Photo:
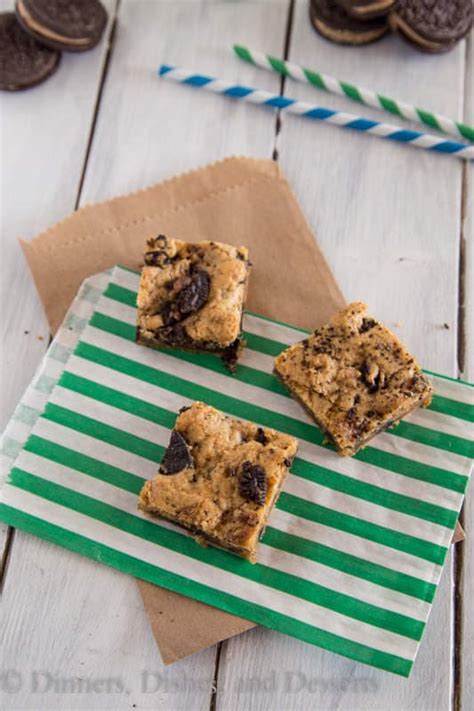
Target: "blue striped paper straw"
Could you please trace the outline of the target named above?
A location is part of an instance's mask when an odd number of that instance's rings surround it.
[[[474,147],[425,133],[401,128],[395,125],[379,122],[348,113],[314,105],[285,96],[275,95],[270,92],[246,86],[209,76],[196,73],[185,69],[163,64],[158,69],[159,76],[180,83],[189,85],[239,100],[281,110],[293,114],[316,120],[324,121],[338,126],[363,132],[400,143],[407,143],[414,147],[451,155],[468,160],[474,160]]]

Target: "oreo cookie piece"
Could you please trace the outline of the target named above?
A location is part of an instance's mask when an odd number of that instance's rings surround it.
[[[159,473],[167,475],[175,474],[185,469],[193,466],[193,459],[190,450],[186,441],[182,435],[177,430],[173,429],[171,433],[169,444],[161,463]]]
[[[245,461],[242,466],[242,471],[239,482],[239,492],[242,497],[248,500],[257,503],[260,507],[265,503],[267,491],[267,479],[265,470],[260,465],[254,464],[249,461]]]
[[[56,49],[74,52],[85,51],[93,47],[100,41],[107,22],[107,12],[98,0],[17,0],[16,5],[17,18],[27,32],[48,46]]]
[[[356,19],[350,15],[334,0],[310,0],[310,20],[315,30],[324,37],[336,43],[350,45],[361,45],[373,42],[381,38],[389,30],[385,18],[380,18],[361,20]]]
[[[376,17],[386,16],[393,7],[394,7],[396,0],[338,0],[338,3],[347,13],[355,18],[362,19],[370,19]]]
[[[19,91],[37,85],[45,80],[54,73],[60,62],[60,53],[39,43],[24,31],[18,22],[13,12],[0,13],[0,89],[6,91]]]
[[[395,7],[389,16],[389,22],[393,30],[397,31],[409,42],[417,48],[423,51],[435,53],[448,51],[469,32],[473,22],[473,5],[472,0],[398,0]]]
[[[182,315],[186,316],[197,311],[205,305],[209,299],[210,289],[210,279],[209,275],[206,271],[199,269],[195,269],[191,274],[190,279],[190,283],[183,288],[178,294],[177,303],[179,310]]]

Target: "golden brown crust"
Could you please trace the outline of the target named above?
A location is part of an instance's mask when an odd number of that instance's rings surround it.
[[[171,474],[160,472],[143,486],[139,499],[139,507],[143,510],[171,521],[191,531],[200,541],[204,540],[254,561],[257,544],[297,449],[297,440],[291,436],[247,422],[234,419],[203,403],[197,402],[178,416],[174,429],[185,441],[191,456],[189,466]],[[242,485],[242,477],[251,469],[265,472],[265,489],[261,500],[252,497]]]
[[[328,324],[317,330],[309,337],[285,350],[275,360],[275,371],[289,390],[305,407],[323,431],[327,433],[343,456],[353,455],[379,432],[395,423],[415,408],[429,405],[432,394],[432,386],[423,374],[419,366],[393,333],[366,313],[366,304],[354,303],[334,316]]]

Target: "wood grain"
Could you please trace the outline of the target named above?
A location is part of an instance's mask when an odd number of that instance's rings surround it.
[[[158,79],[156,72],[160,63],[172,63],[229,76],[250,84],[258,79],[264,88],[278,92],[279,78],[270,74],[260,76],[259,70],[235,59],[231,50],[232,42],[241,39],[280,53],[283,44],[287,0],[273,0],[269,2],[246,2],[183,0],[178,2],[134,0],[121,5],[114,55],[100,109],[91,157],[83,190],[83,204],[130,191],[232,154],[259,157],[271,157],[274,141],[275,115],[247,105],[224,100],[189,87],[183,87]]]
[[[0,633],[5,667],[21,674],[21,689],[4,697],[2,707],[9,711],[83,709],[88,711],[109,709],[119,711],[132,708],[174,710],[187,709],[195,711],[208,708],[213,678],[215,649],[206,650],[167,669],[162,665],[135,580],[101,564],[17,531],[3,591],[0,613]]]
[[[2,252],[0,280],[2,311],[1,329],[2,357],[0,430],[4,428],[16,404],[23,393],[48,345],[49,331],[43,311],[17,241],[19,237],[30,238],[74,209],[96,101],[98,87],[107,46],[107,33],[98,47],[81,55],[63,54],[58,72],[44,83],[26,91],[13,93],[1,92],[1,145],[2,163],[0,193],[2,201],[1,208]],[[116,0],[108,0],[105,4],[112,16]],[[0,9],[10,9],[13,3],[1,0]]]
[[[459,704],[459,711],[468,711],[474,708],[474,686],[473,673],[474,651],[474,622],[473,607],[474,571],[474,490],[472,480],[464,503],[464,524],[467,536],[461,552],[461,578],[459,582],[458,599],[461,603],[460,613],[460,639],[459,656],[460,666],[459,687],[456,691],[456,699]],[[463,301],[460,315],[462,319],[460,337],[462,350],[461,377],[474,383],[474,164],[468,164],[465,168],[464,199],[464,218],[461,268],[464,269],[461,298]],[[465,121],[474,122],[474,41],[471,33],[466,53],[466,72]]]
[[[298,196],[346,298],[367,301],[378,317],[395,330],[427,368],[451,375],[456,374],[457,277],[462,161],[429,153],[322,124],[289,116],[283,117],[279,143],[280,162]],[[290,59],[335,74],[355,83],[365,84],[387,94],[438,109],[454,117],[462,115],[464,76],[464,44],[446,55],[428,56],[411,49],[394,35],[367,47],[345,48],[329,43],[314,32],[308,22],[306,2],[297,2]],[[285,92],[290,95],[338,108],[348,108],[347,101],[295,82],[286,82]],[[382,115],[372,108],[370,117]],[[362,107],[364,115],[369,116],[369,108]]]

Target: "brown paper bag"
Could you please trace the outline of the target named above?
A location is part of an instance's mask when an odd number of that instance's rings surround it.
[[[29,242],[21,243],[53,332],[58,328],[83,279],[118,263],[137,269],[141,262],[146,239],[161,232],[188,241],[208,239],[248,246],[254,267],[251,274],[248,305],[252,311],[308,329],[316,328],[345,303],[344,299],[319,248],[287,182],[274,161],[244,158],[230,158],[126,196],[83,208]],[[201,649],[253,627],[253,623],[142,581],[138,581],[150,622],[164,662],[168,664]]]

